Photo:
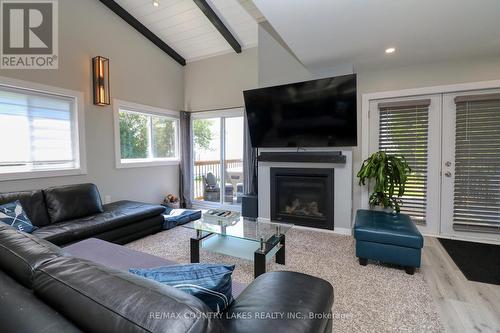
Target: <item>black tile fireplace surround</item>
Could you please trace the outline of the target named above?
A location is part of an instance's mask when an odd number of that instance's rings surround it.
[[[334,169],[322,168],[270,168],[271,200],[271,220],[275,221],[292,223],[298,225],[333,230],[334,228]]]

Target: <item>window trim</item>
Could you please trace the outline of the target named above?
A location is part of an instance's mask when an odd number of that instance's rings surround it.
[[[220,110],[202,111],[191,112],[191,119],[198,119],[221,118],[227,118],[240,117],[244,116],[244,107],[234,107],[236,108],[222,109]]]
[[[34,93],[65,97],[73,100],[74,110],[72,111],[75,121],[71,124],[74,131],[73,136],[73,144],[74,154],[78,167],[71,169],[61,169],[43,170],[20,172],[0,173],[0,182],[5,181],[40,178],[57,177],[63,176],[82,175],[87,174],[87,167],[85,139],[84,95],[83,92],[66,89],[37,83],[0,76],[0,87],[30,91]]]
[[[126,168],[147,167],[158,166],[179,165],[181,160],[180,141],[180,112],[136,103],[117,99],[113,99],[113,110],[115,157],[115,166],[117,169]],[[152,115],[166,117],[176,121],[176,148],[176,157],[172,158],[155,158],[133,159],[129,162],[123,162],[121,158],[120,126],[119,123],[119,113],[121,108],[126,109],[130,111],[148,115]]]

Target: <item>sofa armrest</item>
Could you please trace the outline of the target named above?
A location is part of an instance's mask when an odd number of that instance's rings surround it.
[[[314,333],[331,331],[331,310],[334,298],[332,285],[325,280],[297,272],[285,272],[279,271],[264,274],[260,276],[246,288],[238,298],[234,301],[225,314],[223,324],[228,332],[271,332],[275,333],[284,332],[309,332]]]

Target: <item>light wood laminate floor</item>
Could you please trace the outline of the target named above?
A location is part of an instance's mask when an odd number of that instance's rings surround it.
[[[426,236],[422,257],[422,265],[421,269],[428,284],[447,333],[488,332],[500,333],[500,286],[468,281],[436,238]]]

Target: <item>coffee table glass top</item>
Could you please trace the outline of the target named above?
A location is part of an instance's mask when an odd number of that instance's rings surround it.
[[[203,232],[216,234],[239,238],[259,242],[275,243],[276,236],[284,234],[293,227],[293,224],[283,224],[260,220],[254,220],[241,217],[233,222],[222,222],[211,220],[204,220],[203,218],[183,225],[183,227]]]

